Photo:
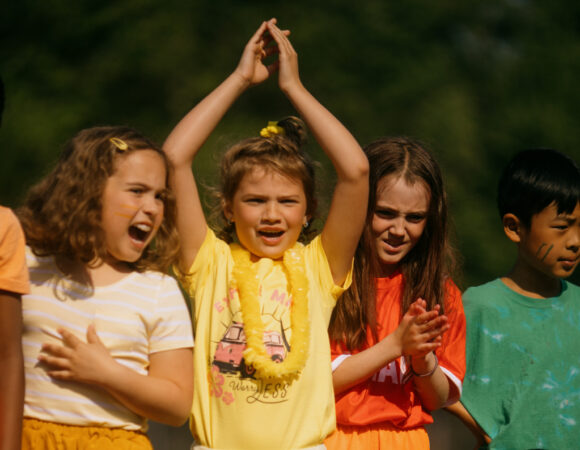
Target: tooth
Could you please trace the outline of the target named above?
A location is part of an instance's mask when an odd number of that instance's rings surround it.
[[[149,232],[151,230],[151,226],[144,224],[138,224],[134,226],[142,231],[147,232]]]

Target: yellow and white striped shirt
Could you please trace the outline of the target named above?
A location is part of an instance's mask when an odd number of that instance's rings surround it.
[[[23,296],[23,348],[25,360],[26,387],[24,417],[65,424],[84,426],[96,426],[146,431],[146,420],[129,410],[104,390],[88,384],[55,380],[48,376],[43,366],[37,359],[43,342],[62,343],[57,329],[62,327],[70,331],[82,340],[86,340],[86,328],[93,322],[99,337],[112,355],[118,362],[144,375],[148,373],[149,355],[157,352],[193,346],[191,322],[185,302],[176,281],[169,276],[158,272],[131,273],[119,281],[110,285],[91,288],[65,279],[55,264],[53,257],[37,257],[28,248],[27,259],[31,282],[30,294]]]

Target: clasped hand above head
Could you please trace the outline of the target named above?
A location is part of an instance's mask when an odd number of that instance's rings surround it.
[[[268,21],[262,23],[258,29],[246,45],[239,63],[234,73],[242,79],[244,83],[250,86],[258,84],[266,80],[273,73],[279,70],[279,85],[282,91],[287,92],[295,84],[299,84],[298,57],[288,38],[290,30],[282,30],[276,25],[277,19],[273,18]],[[270,64],[265,64],[265,59],[277,54],[278,58]]]

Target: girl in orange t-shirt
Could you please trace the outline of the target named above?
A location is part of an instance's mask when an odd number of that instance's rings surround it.
[[[333,381],[336,397],[337,431],[324,442],[329,449],[429,449],[429,440],[424,425],[432,422],[431,412],[459,399],[465,370],[465,321],[460,292],[449,276],[454,256],[447,237],[448,226],[446,196],[438,163],[418,142],[405,138],[384,138],[372,143],[365,149],[370,165],[370,193],[366,227],[357,249],[353,284],[339,301],[334,311],[329,329],[333,362]]]

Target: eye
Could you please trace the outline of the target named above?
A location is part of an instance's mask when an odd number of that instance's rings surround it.
[[[425,219],[425,215],[421,214],[411,214],[407,216],[407,220],[410,222],[414,223],[418,223],[424,220]]]
[[[294,199],[284,199],[280,200],[280,203],[285,204],[294,204],[298,203],[298,201]]]
[[[260,198],[256,197],[251,197],[244,200],[245,203],[254,204],[260,204],[264,202],[264,200]]]
[[[375,209],[375,214],[379,217],[387,219],[391,219],[395,217],[396,216],[395,212],[391,210],[381,209],[377,209],[376,211]]]
[[[559,230],[565,230],[569,228],[567,224],[555,224],[557,225],[553,225],[552,228]]]
[[[132,187],[131,189],[130,187],[130,192],[131,192],[138,195],[143,194],[145,190],[141,187]]]

